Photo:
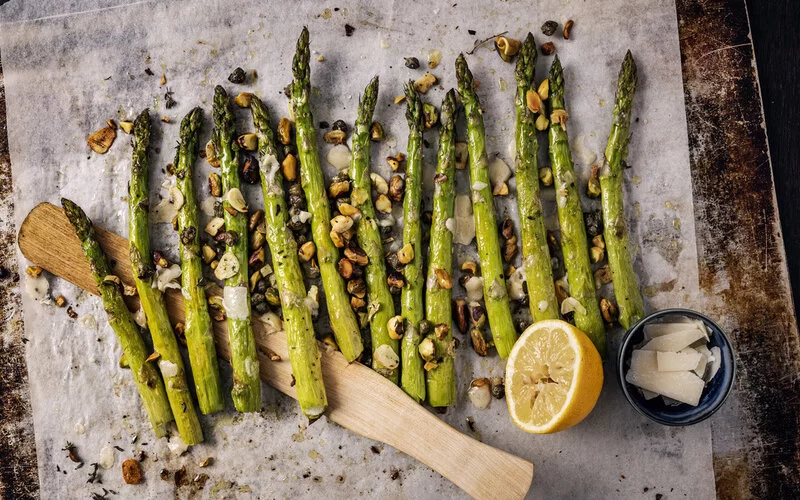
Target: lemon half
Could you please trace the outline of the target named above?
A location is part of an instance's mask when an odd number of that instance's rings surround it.
[[[560,320],[545,320],[533,324],[526,329],[514,345],[506,364],[505,385],[506,397],[510,415],[516,425],[529,433],[544,434],[562,431],[582,421],[595,406],[603,385],[603,369],[601,356],[587,335],[570,324]]]

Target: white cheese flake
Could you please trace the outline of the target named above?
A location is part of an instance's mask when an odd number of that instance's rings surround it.
[[[244,320],[248,319],[250,312],[248,297],[248,291],[247,287],[243,286],[234,287],[230,286],[226,286],[223,290],[223,306],[228,317],[235,320]]]

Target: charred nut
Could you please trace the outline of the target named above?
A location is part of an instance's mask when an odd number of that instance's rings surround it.
[[[281,165],[283,175],[285,180],[292,182],[297,179],[297,164],[296,157],[292,154],[288,154],[284,159]]]
[[[471,325],[477,328],[480,328],[484,326],[486,322],[486,315],[484,307],[478,302],[473,301],[469,303],[468,308]]]
[[[239,136],[237,140],[239,146],[248,151],[255,151],[258,146],[258,139],[256,133],[247,133]]]
[[[405,182],[402,176],[398,175],[393,175],[389,182],[388,191],[388,195],[391,200],[397,202],[401,202],[403,198]]]
[[[600,299],[600,307],[602,316],[606,323],[611,324],[617,321],[619,312],[616,305],[612,302],[605,298]]]
[[[454,306],[454,314],[456,323],[460,332],[463,334],[467,332],[467,305],[465,300],[461,299],[456,299]]]
[[[461,264],[460,268],[462,272],[469,273],[473,275],[478,275],[478,266],[476,262],[472,261],[466,261]]]
[[[421,66],[420,65],[418,58],[414,57],[404,57],[405,62],[405,66],[410,69],[417,69]]]
[[[370,129],[370,140],[374,142],[379,142],[384,140],[384,131],[382,125],[378,122],[372,122]]]
[[[562,303],[568,296],[566,289],[562,280],[555,280],[554,284],[557,301],[560,307]]]
[[[411,244],[407,244],[401,248],[397,253],[398,261],[404,265],[410,263],[414,258],[414,249]]]
[[[248,227],[250,231],[255,231],[264,219],[264,211],[259,209],[253,212],[250,216],[248,222]]]
[[[565,24],[563,30],[563,38],[569,40],[570,36],[571,30],[574,24],[574,20],[568,20]]]
[[[274,287],[268,287],[264,294],[267,302],[268,303],[273,306],[277,306],[280,305],[280,297],[278,289]]]
[[[343,248],[345,243],[343,238],[342,235],[334,230],[330,230],[330,236],[332,241],[337,248]]]
[[[350,301],[352,309],[357,310],[364,308],[366,305],[366,301],[363,299],[356,296],[350,296]]]
[[[331,224],[332,230],[337,232],[341,234],[342,233],[350,229],[353,225],[353,220],[351,217],[344,215],[337,215],[331,220]]]
[[[430,337],[426,337],[419,343],[418,350],[420,355],[424,361],[432,361],[435,357],[435,345],[433,341]]]
[[[352,242],[345,248],[344,253],[345,257],[354,263],[362,267],[368,265],[368,257],[364,250],[359,247]]]
[[[346,137],[346,132],[343,130],[332,130],[326,133],[325,133],[323,137],[325,142],[329,144],[341,144],[345,141]]]
[[[252,252],[248,261],[250,268],[256,269],[260,269],[265,263],[265,251],[264,246]]]
[[[513,235],[505,241],[504,250],[504,258],[506,262],[510,262],[516,254],[518,249],[517,241],[517,237]]]
[[[483,332],[480,328],[474,327],[470,329],[470,337],[474,351],[481,356],[487,356],[488,350],[486,339]]]
[[[422,336],[428,335],[431,331],[433,329],[433,325],[432,324],[429,320],[424,319],[419,322],[418,326],[419,332]]]
[[[556,48],[553,42],[545,42],[540,48],[542,54],[547,56],[551,55],[556,52]]]
[[[490,379],[491,390],[492,396],[496,399],[503,399],[505,395],[505,389],[504,382],[503,378],[495,376]]]
[[[439,286],[444,289],[452,289],[452,279],[449,273],[445,269],[437,268],[434,272]]]
[[[363,299],[365,297],[367,288],[364,279],[355,279],[347,281],[347,290],[349,294]]]
[[[438,82],[438,78],[432,74],[427,72],[413,84],[416,91],[422,94],[426,94],[430,89],[434,85]]]
[[[551,167],[544,167],[539,169],[539,178],[543,186],[549,187],[553,185],[553,175]]]
[[[400,161],[395,157],[388,156],[386,160],[392,171],[397,171],[400,167]]]
[[[277,129],[278,133],[278,137],[281,144],[286,145],[290,144],[291,138],[291,121],[287,118],[284,117],[279,120],[278,128]]]
[[[219,175],[213,172],[209,174],[208,180],[209,192],[212,196],[216,197],[220,197],[222,194],[222,190],[221,179]]]
[[[590,250],[590,257],[591,263],[595,264],[600,262],[604,259],[605,255],[605,251],[602,247],[593,246]]]
[[[170,265],[168,260],[158,251],[154,251],[152,257],[153,257],[153,261],[155,265],[162,268],[166,268]]]
[[[392,202],[386,194],[380,194],[375,201],[375,209],[380,212],[388,214],[392,212]]]
[[[598,290],[602,286],[607,284],[611,282],[612,280],[611,272],[609,267],[607,264],[598,268],[594,273],[595,286]]]
[[[258,183],[260,178],[259,173],[259,164],[257,160],[253,157],[247,156],[244,161],[242,168],[242,177],[246,182],[250,184],[254,184]]]
[[[501,225],[501,230],[502,236],[506,239],[511,238],[514,234],[513,223],[510,217],[505,217]]]
[[[338,270],[340,275],[345,279],[350,279],[354,276],[355,272],[355,266],[353,262],[346,258],[343,258],[338,261]]]
[[[234,102],[238,107],[243,108],[249,108],[253,95],[252,93],[246,92],[241,92],[234,98]]]
[[[450,330],[450,325],[445,323],[441,323],[435,326],[434,331],[435,335],[438,340],[442,340],[446,337]]]
[[[404,336],[405,326],[403,316],[398,315],[389,319],[387,326],[388,333],[391,339],[395,340],[399,340]]]
[[[313,241],[308,241],[299,247],[298,252],[298,258],[303,262],[307,262],[315,255],[316,249],[315,245]]]
[[[537,91],[530,89],[526,93],[526,103],[527,107],[531,112],[536,113],[540,112],[541,106],[541,99]]]
[[[405,284],[404,277],[400,272],[396,271],[390,271],[387,277],[387,283],[392,293],[399,293],[399,292]]]

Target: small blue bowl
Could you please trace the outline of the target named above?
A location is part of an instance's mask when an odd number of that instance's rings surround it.
[[[720,408],[730,394],[735,376],[735,365],[732,346],[728,337],[722,329],[709,318],[695,311],[684,309],[669,309],[656,312],[642,319],[627,331],[622,338],[617,357],[617,374],[619,383],[628,402],[641,414],[660,424],[670,426],[684,426],[696,424],[708,418]],[[713,333],[708,344],[708,348],[719,347],[722,358],[720,368],[711,382],[705,387],[698,405],[694,407],[684,403],[674,406],[667,406],[659,396],[647,401],[638,388],[625,380],[625,376],[629,368],[632,351],[644,340],[644,325],[656,322],[670,316],[683,316],[688,318],[701,320]]]

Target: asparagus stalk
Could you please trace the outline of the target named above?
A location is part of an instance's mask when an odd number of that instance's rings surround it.
[[[203,441],[203,434],[197,417],[187,381],[184,366],[173,330],[170,323],[162,293],[153,283],[155,271],[150,247],[148,210],[149,206],[148,178],[149,170],[148,150],[150,138],[150,127],[149,112],[145,109],[134,121],[133,153],[131,175],[128,198],[129,208],[130,255],[136,286],[142,307],[146,315],[155,350],[160,356],[158,360],[160,370],[165,380],[168,399],[182,440],[189,446]]]
[[[606,349],[605,329],[598,304],[589,256],[585,226],[566,130],[567,114],[565,110],[564,93],[564,77],[559,57],[555,56],[549,75],[551,115],[549,129],[549,153],[556,191],[558,215],[561,234],[561,243],[571,296],[581,304],[574,314],[576,326],[588,335],[602,356],[605,357]]]
[[[368,294],[369,311],[375,311],[370,321],[370,329],[373,352],[383,345],[387,345],[397,354],[399,350],[399,342],[389,337],[387,323],[395,314],[394,301],[388,285],[381,237],[376,221],[376,212],[371,198],[370,159],[370,128],[378,94],[379,81],[377,76],[371,80],[359,102],[358,114],[352,137],[352,159],[349,173],[354,185],[354,189],[351,198],[354,206],[360,210],[361,218],[357,224],[357,237],[359,245],[367,254],[368,260],[365,271]],[[372,365],[374,369],[396,384],[399,378],[399,368],[388,369],[373,358]]]
[[[422,140],[424,125],[424,119],[422,101],[414,87],[413,81],[409,81],[404,88],[407,102],[406,116],[409,129],[403,210],[404,214],[403,235],[404,249],[411,248],[411,258],[403,269],[405,280],[401,293],[402,315],[406,322],[405,332],[401,346],[401,387],[410,396],[419,402],[425,399],[426,391],[423,361],[419,353],[419,345],[421,340],[420,323],[424,318],[423,295],[424,283],[422,266],[423,254],[422,230],[420,220],[422,209]]]
[[[467,138],[469,157],[469,164],[478,253],[481,260],[484,296],[490,327],[495,345],[501,358],[507,358],[517,338],[517,333],[513,323],[508,299],[493,203],[493,197],[488,172],[488,161],[485,144],[485,134],[482,113],[479,100],[474,88],[473,76],[462,53],[456,60],[456,74],[466,116],[468,131]]]
[[[515,100],[516,116],[516,147],[515,170],[517,185],[523,262],[529,298],[529,307],[534,321],[559,318],[558,303],[556,297],[539,189],[538,164],[538,153],[539,147],[535,125],[535,116],[527,106],[526,95],[528,91],[536,92],[534,76],[537,56],[537,48],[532,34],[529,32],[521,47],[516,66],[517,92]]]
[[[223,202],[225,210],[224,216],[226,232],[236,234],[235,242],[226,248],[225,255],[230,255],[236,264],[229,274],[225,275],[224,306],[226,311],[231,351],[231,364],[233,372],[233,387],[231,395],[236,409],[241,412],[252,412],[260,410],[261,394],[261,387],[259,375],[259,364],[251,321],[250,292],[248,286],[248,217],[231,204],[231,200],[241,197],[239,171],[240,162],[239,147],[236,143],[234,118],[227,93],[221,86],[216,86],[213,104],[214,128],[212,139],[220,160],[222,187],[225,198]]]
[[[431,406],[438,407],[454,406],[456,402],[456,392],[454,372],[454,360],[455,350],[453,345],[451,292],[452,282],[452,248],[453,234],[447,227],[447,221],[454,216],[455,184],[455,140],[454,133],[456,110],[455,90],[450,89],[443,100],[440,113],[440,133],[434,193],[430,243],[428,255],[428,269],[426,297],[426,317],[434,326],[433,340],[436,351],[436,366],[427,371],[426,376],[428,399]],[[446,282],[440,283],[439,276]]]
[[[276,148],[275,135],[270,125],[270,119],[267,109],[260,99],[254,96],[251,100],[250,108],[258,137],[258,146],[265,214],[266,233],[281,301],[285,331],[289,347],[290,361],[299,403],[304,414],[311,420],[317,419],[324,411],[327,405],[326,393],[323,381],[320,356],[314,332],[311,311],[305,302],[306,290],[297,254],[297,244],[288,226],[288,209],[284,198],[283,179],[278,164],[278,153]]]
[[[152,363],[147,362],[148,352],[138,326],[127,308],[118,284],[114,281],[105,255],[97,240],[92,224],[79,206],[66,198],[61,198],[62,205],[81,242],[83,251],[89,263],[95,281],[98,287],[110,325],[115,332],[123,350],[124,355],[130,368],[155,434],[159,438],[165,436],[167,431],[166,424],[174,419],[161,375]]]
[[[193,166],[197,158],[198,135],[202,124],[202,109],[195,108],[183,118],[180,130],[180,140],[174,163],[177,186],[183,196],[184,202],[178,213],[177,221],[180,238],[181,274],[185,311],[185,332],[188,350],[200,410],[204,415],[224,410],[224,402],[210,315],[208,311],[205,290],[199,283],[203,277],[200,254],[199,221],[193,186]]]
[[[291,85],[291,104],[296,122],[296,140],[300,164],[301,184],[306,195],[311,219],[312,237],[316,247],[321,276],[327,302],[329,317],[337,344],[347,360],[351,362],[359,358],[363,350],[359,325],[351,306],[344,282],[338,272],[337,263],[339,252],[330,237],[331,226],[330,222],[331,214],[329,203],[325,190],[324,180],[316,146],[316,135],[309,103],[310,91],[310,67],[309,34],[308,29],[304,27],[298,40],[293,63],[293,73],[294,79]]]
[[[605,222],[605,231],[604,235],[609,265],[611,271],[615,294],[619,309],[619,320],[621,325],[627,329],[644,315],[643,301],[639,289],[629,249],[629,241],[623,205],[623,166],[627,156],[630,127],[630,116],[637,78],[636,65],[629,50],[620,70],[615,103],[612,116],[612,125],[605,153],[604,163],[600,173],[603,218]]]

